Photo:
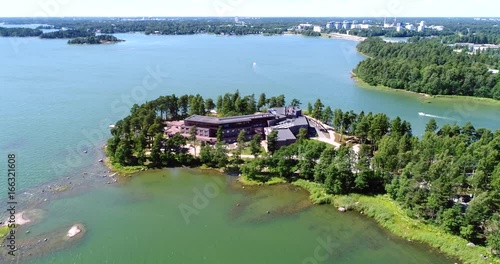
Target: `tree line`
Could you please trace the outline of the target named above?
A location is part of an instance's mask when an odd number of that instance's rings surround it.
[[[25,28],[8,28],[0,27],[0,37],[36,37],[41,35],[42,31],[37,29]]]
[[[75,38],[79,38],[94,37],[95,33],[92,31],[76,29],[72,29],[68,30],[60,30],[52,32],[44,33],[40,35],[40,38],[45,39],[63,39],[68,38],[70,39]]]
[[[410,43],[387,43],[378,38],[370,38],[358,44],[357,49],[370,58],[360,62],[353,72],[361,79],[372,86],[381,85],[393,88],[434,95],[459,95],[492,98],[500,101],[500,75],[491,73],[489,67],[498,68],[500,64],[500,57],[486,54],[469,55],[463,52],[456,52],[453,47],[443,45],[437,40],[422,39],[418,38],[410,39]]]

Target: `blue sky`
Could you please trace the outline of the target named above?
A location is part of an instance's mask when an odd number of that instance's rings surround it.
[[[202,16],[299,16],[344,17],[348,16],[375,17],[428,17],[432,16],[447,17],[463,16],[472,17],[500,17],[500,0],[476,0],[472,1],[452,0],[311,0],[177,0],[50,0],[2,0],[2,6],[0,10],[0,17],[20,17],[47,16],[51,17],[70,16]]]

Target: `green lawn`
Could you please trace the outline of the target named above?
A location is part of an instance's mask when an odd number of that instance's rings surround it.
[[[246,146],[244,150],[243,148],[242,155],[252,155],[251,150],[251,149],[248,145],[247,148]],[[260,151],[261,156],[263,154],[265,154],[265,150],[262,146],[261,148],[261,153]]]

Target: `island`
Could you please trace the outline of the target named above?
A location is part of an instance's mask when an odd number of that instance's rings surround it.
[[[435,119],[429,119],[424,136],[418,137],[412,134],[411,124],[397,117],[391,120],[386,114],[345,111],[325,106],[319,98],[302,111],[300,100],[294,99],[285,105],[285,96],[242,95],[238,91],[218,96],[215,100],[198,95],[167,95],[141,105],[133,105],[130,115],[119,121],[112,127],[106,150],[110,165],[117,171],[126,172],[181,166],[211,168],[233,175],[240,175],[239,181],[246,184],[266,184],[289,183],[305,188],[311,193],[311,200],[317,204],[333,204],[341,211],[355,210],[374,218],[382,225],[399,236],[428,244],[451,256],[471,262],[481,256],[495,258],[500,252],[500,163],[500,132],[474,127],[469,123],[463,126],[453,125],[437,126]]]
[[[68,41],[68,44],[112,44],[126,41],[124,40],[119,39],[114,36],[110,35],[98,35],[96,36],[84,37],[80,37],[72,39]]]

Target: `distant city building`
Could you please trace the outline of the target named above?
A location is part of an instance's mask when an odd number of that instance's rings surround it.
[[[313,29],[314,26],[311,24],[299,24],[297,28],[297,30],[301,31],[305,30],[309,30]]]
[[[313,29],[314,33],[315,32],[321,33],[322,31],[322,30],[321,26],[314,26]]]
[[[399,32],[403,29],[402,28],[401,23],[397,23],[396,27],[396,31]]]
[[[444,26],[430,26],[429,28],[437,31],[441,31],[444,30]]]
[[[333,22],[328,22],[326,25],[326,29],[332,29],[334,26]]]
[[[342,25],[342,29],[348,30],[351,29],[351,22],[350,22],[346,20],[345,20]]]
[[[393,26],[389,23],[388,23],[386,18],[384,18],[384,28],[389,28]]]
[[[421,21],[419,26],[418,27],[418,31],[421,32],[425,30],[425,21]]]
[[[411,24],[407,24],[405,27],[406,29],[412,31],[416,30],[416,27],[415,26]]]
[[[239,18],[237,17],[235,17],[234,21],[235,19],[235,23],[239,23]]]
[[[367,24],[360,24],[359,23],[358,28],[363,29],[368,29],[372,26],[371,25]]]
[[[339,22],[335,22],[335,24],[334,25],[336,30],[339,30],[341,27],[341,23]]]

